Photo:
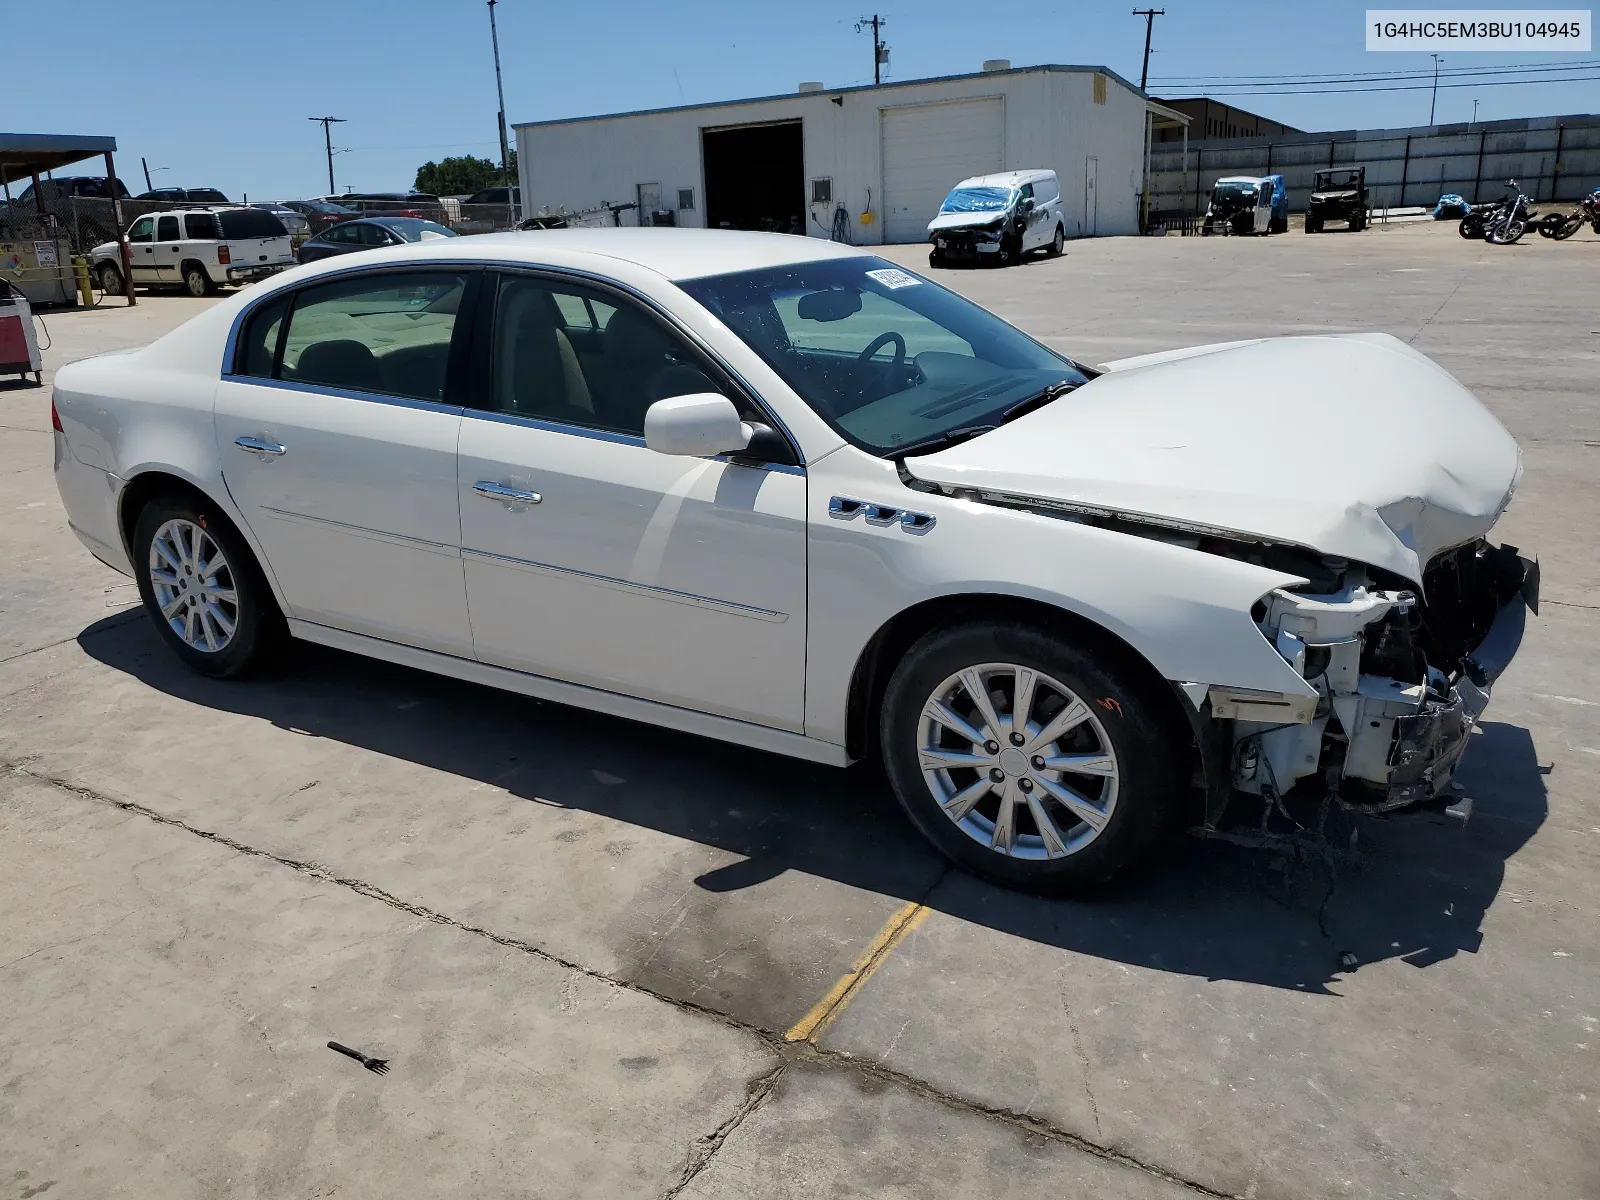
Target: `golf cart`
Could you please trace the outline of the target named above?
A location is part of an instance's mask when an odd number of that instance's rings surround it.
[[[1325,169],[1316,172],[1306,214],[1305,231],[1310,234],[1322,231],[1327,221],[1345,221],[1352,232],[1365,228],[1368,216],[1368,195],[1365,179],[1365,166],[1360,167]]]

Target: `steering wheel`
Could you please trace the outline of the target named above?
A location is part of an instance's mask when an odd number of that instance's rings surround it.
[[[863,362],[869,361],[883,347],[892,342],[896,346],[892,367],[902,368],[906,358],[906,344],[902,335],[894,331],[887,331],[874,338],[858,356],[858,361]]]

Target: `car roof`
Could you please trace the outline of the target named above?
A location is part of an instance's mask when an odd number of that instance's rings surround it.
[[[1014,187],[1056,176],[1053,171],[1042,169],[1031,169],[1002,172],[968,178],[959,182],[955,187],[990,186],[1003,186]]]
[[[540,265],[548,261],[543,249],[559,250],[566,261],[574,252],[632,264],[670,280],[679,281],[735,272],[851,257],[868,257],[866,250],[803,235],[678,228],[632,227],[624,228],[576,228],[497,233],[434,240],[364,253],[363,261],[397,263],[412,260],[448,259]]]

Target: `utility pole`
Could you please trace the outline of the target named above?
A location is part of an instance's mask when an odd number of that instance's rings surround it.
[[[1435,116],[1439,66],[1443,58],[1437,54],[1431,54],[1434,61],[1434,75],[1432,93],[1432,99],[1430,103],[1430,115],[1429,126],[1433,125]]]
[[[881,41],[880,34],[881,27],[887,23],[885,19],[875,14],[869,18],[863,18],[855,24],[855,31],[859,33],[870,27],[872,31],[874,46],[874,86],[881,84],[881,66],[888,61],[888,47]]]
[[[1469,130],[1476,125],[1476,117],[1479,102],[1478,99],[1473,99],[1473,111],[1472,124],[1469,126]]]
[[[141,155],[141,164],[143,171],[147,188],[147,191],[153,190],[153,186],[151,182],[150,174],[146,158]]]
[[[1151,49],[1151,41],[1153,29],[1153,21],[1156,16],[1165,15],[1164,10],[1145,9],[1147,10],[1133,10],[1133,15],[1146,17],[1147,25],[1140,85],[1140,90],[1145,91],[1148,77],[1148,66]]]
[[[510,186],[509,154],[501,73],[496,24],[494,9],[498,0],[487,0],[491,29],[498,102],[498,128],[503,182]]]
[[[344,123],[347,119],[332,117],[313,117],[308,119],[322,124],[324,128],[327,160],[329,196],[336,194],[333,165],[333,153],[331,145],[331,123]]]

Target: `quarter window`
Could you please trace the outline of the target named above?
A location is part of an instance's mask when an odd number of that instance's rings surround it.
[[[272,378],[273,371],[283,318],[288,307],[290,296],[285,294],[257,308],[248,319],[241,338],[235,368],[237,374],[261,378]]]
[[[216,217],[208,212],[203,214],[187,214],[184,218],[187,236],[191,240],[218,240],[220,236]]]
[[[440,402],[444,399],[451,342],[468,276],[458,272],[403,272],[343,280],[303,289],[296,297],[277,377],[289,381]]]

